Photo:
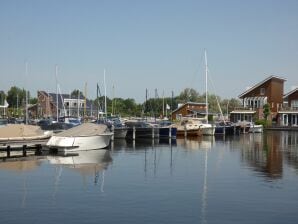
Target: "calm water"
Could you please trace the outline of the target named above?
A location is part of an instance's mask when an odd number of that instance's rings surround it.
[[[247,134],[224,139],[211,137],[194,140],[177,139],[176,143],[171,144],[148,141],[139,141],[135,143],[117,140],[111,150],[98,150],[80,153],[79,156],[67,157],[49,156],[39,160],[19,162],[0,162],[0,195],[1,199],[0,208],[1,223],[43,223],[163,223],[290,223],[298,223],[298,132],[268,132],[264,134]]]

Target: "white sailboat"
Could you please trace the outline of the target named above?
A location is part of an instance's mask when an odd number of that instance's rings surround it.
[[[207,58],[206,49],[205,52],[205,79],[206,97],[206,123],[202,123],[200,126],[203,135],[214,135],[215,131],[215,127],[211,124],[208,123],[208,71]]]

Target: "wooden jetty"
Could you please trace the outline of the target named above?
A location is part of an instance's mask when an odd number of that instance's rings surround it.
[[[5,142],[1,142],[0,147],[0,159],[5,160],[9,158],[14,158],[25,157],[29,154],[40,155],[42,154],[42,147],[46,144],[46,140],[37,140],[33,141],[17,141],[15,142],[11,141]]]

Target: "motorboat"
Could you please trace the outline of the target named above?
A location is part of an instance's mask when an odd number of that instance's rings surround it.
[[[139,121],[131,120],[133,121],[129,121],[125,122],[125,124],[128,128],[126,136],[127,139],[142,138],[158,138],[159,136],[159,128],[152,124],[148,123],[144,121]]]
[[[250,126],[248,131],[251,133],[262,133],[263,131],[263,125],[259,124],[261,125],[253,124],[255,123],[250,123]]]
[[[202,131],[201,126],[202,124],[200,120],[193,118],[187,118],[189,119],[184,119],[179,123],[174,126],[175,127],[177,128],[177,136],[202,136]]]
[[[50,138],[46,145],[49,150],[56,150],[59,152],[71,152],[89,150],[96,149],[105,148],[109,146],[112,135],[112,133],[105,124],[84,123],[54,135]]]
[[[162,120],[164,121],[159,122],[159,137],[162,138],[176,138],[177,132],[177,128],[173,126],[171,122],[167,120]]]

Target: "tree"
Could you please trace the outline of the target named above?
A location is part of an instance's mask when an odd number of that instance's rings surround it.
[[[30,104],[37,104],[38,102],[38,100],[35,96],[34,98],[30,98],[29,103]]]
[[[83,97],[84,99],[84,95],[83,92],[79,91],[81,90],[76,89],[72,91],[71,94],[71,98],[78,98],[78,94],[79,95],[81,99]]]
[[[17,105],[18,103],[18,106],[23,105],[24,107],[25,103],[26,95],[26,91],[15,86],[11,87],[7,94],[7,101],[9,105],[9,107],[17,107]],[[29,92],[28,94],[28,99],[29,97]]]
[[[0,91],[0,105],[4,105],[4,100],[5,102],[6,95],[4,91]]]
[[[263,108],[264,119],[267,120],[267,119],[271,112],[270,110],[270,106],[268,103],[264,105]]]
[[[180,94],[178,97],[178,98],[181,102],[185,103],[190,101],[191,102],[197,102],[199,95],[199,93],[195,90],[192,88],[185,88]]]

